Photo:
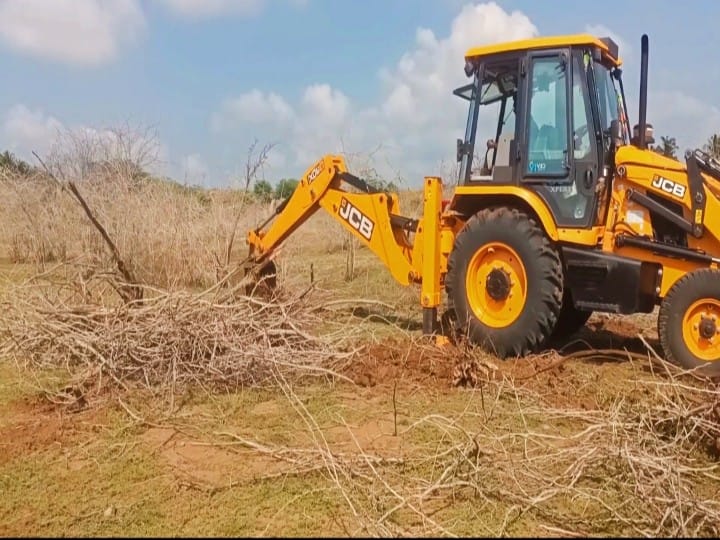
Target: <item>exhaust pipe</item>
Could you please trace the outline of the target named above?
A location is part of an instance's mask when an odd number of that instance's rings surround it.
[[[647,146],[646,136],[647,132],[647,93],[648,71],[649,49],[649,37],[644,33],[641,39],[641,65],[640,88],[639,104],[638,147],[646,150]]]

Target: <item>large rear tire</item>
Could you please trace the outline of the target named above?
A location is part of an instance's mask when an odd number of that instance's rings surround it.
[[[448,261],[448,271],[446,277],[446,290],[449,308],[455,311],[457,332],[466,336],[470,342],[502,358],[525,355],[538,350],[546,344],[556,325],[561,308],[563,296],[562,267],[558,253],[538,225],[525,214],[515,209],[501,207],[480,211],[469,219],[457,237]]]
[[[694,369],[703,374],[714,377],[720,375],[720,271],[712,269],[701,269],[689,273],[675,283],[661,303],[658,319],[658,333],[663,350],[668,360],[686,369]]]

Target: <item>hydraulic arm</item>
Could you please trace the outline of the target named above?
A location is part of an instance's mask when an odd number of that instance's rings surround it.
[[[251,260],[259,265],[270,258],[274,250],[321,207],[341,223],[343,227],[361,240],[386,266],[396,281],[403,285],[420,284],[426,330],[429,334],[435,329],[438,305],[441,299],[441,280],[445,258],[441,256],[442,181],[435,177],[425,177],[423,217],[419,220],[401,216],[397,194],[385,192],[372,187],[366,181],[349,173],[341,156],[327,155],[307,170],[292,195],[277,208],[275,214],[247,235]],[[349,185],[354,191],[346,190]]]

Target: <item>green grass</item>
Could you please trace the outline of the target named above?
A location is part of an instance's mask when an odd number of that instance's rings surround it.
[[[0,486],[3,496],[0,506],[0,533],[7,535],[56,536],[204,536],[310,535],[340,532],[328,521],[338,503],[323,493],[322,480],[311,478],[291,478],[256,482],[214,493],[207,493],[179,485],[163,462],[146,449],[126,437],[119,441],[107,436],[102,436],[87,448],[71,447],[59,451],[50,449],[12,462],[0,468]]]

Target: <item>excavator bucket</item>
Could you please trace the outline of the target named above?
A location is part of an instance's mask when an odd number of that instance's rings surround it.
[[[268,298],[272,297],[277,287],[277,271],[275,263],[271,260],[258,264],[249,262],[244,264],[242,269],[243,279],[246,283],[244,290],[247,296],[258,296],[264,298]]]

